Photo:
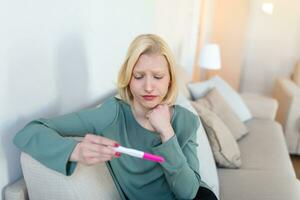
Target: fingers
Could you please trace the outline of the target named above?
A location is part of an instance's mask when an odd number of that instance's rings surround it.
[[[103,149],[105,152],[108,148],[108,150],[113,150],[106,147],[104,147],[101,151],[95,152],[97,151],[90,150],[93,148],[88,148],[88,145],[82,145],[81,157],[81,161],[83,164],[90,165],[95,164],[100,162],[104,162],[112,160],[114,158],[118,158],[122,155],[119,152],[109,151],[109,153],[103,153]],[[98,145],[93,145],[96,146]]]
[[[117,152],[115,150],[110,147],[97,144],[89,143],[87,143],[86,146],[87,149],[91,151],[96,153],[109,155],[113,155]]]
[[[84,155],[86,155],[85,159],[87,160],[93,158],[98,159],[100,161],[106,161],[114,159],[112,158],[116,158],[120,157],[120,153],[117,152],[113,155],[100,155],[94,152],[89,152]]]
[[[169,112],[170,106],[169,106],[166,104],[158,104],[157,106],[146,113],[145,117],[149,119],[151,115],[156,114],[166,113]]]
[[[170,106],[167,104],[159,104],[154,108],[153,107],[152,111],[157,110],[167,110]]]
[[[86,140],[96,144],[104,145],[108,146],[115,147],[119,146],[119,143],[117,141],[111,140],[111,139],[100,136],[95,135],[91,134],[87,134],[85,137]]]
[[[120,145],[115,141],[104,137],[91,134],[87,134],[84,138],[82,142],[80,144],[80,159],[83,164],[91,165],[97,163],[101,162],[105,162],[114,159],[112,158],[117,158],[121,156],[121,154],[117,152],[112,148]]]
[[[82,149],[97,153],[101,155],[107,155],[111,156],[115,155],[116,151],[109,145],[114,144],[114,146],[117,146],[115,141],[109,139],[104,137],[88,134],[84,139],[82,142],[81,147],[82,145]]]
[[[98,158],[100,157],[90,157],[86,159],[86,164],[89,165],[98,164],[96,163],[105,162],[113,159],[111,158],[113,157],[107,156],[101,156],[103,157]]]

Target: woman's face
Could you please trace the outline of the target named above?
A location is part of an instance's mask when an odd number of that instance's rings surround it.
[[[133,101],[134,105],[138,105],[145,109],[151,109],[160,104],[166,95],[168,91],[170,80],[170,76],[168,67],[168,63],[166,59],[163,55],[156,54],[152,54],[148,55],[143,53],[139,58],[135,66],[134,67],[130,83],[130,90],[133,96]]]

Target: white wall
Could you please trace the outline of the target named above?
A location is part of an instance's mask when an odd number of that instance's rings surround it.
[[[198,0],[188,1],[168,1],[136,0],[113,0],[109,1],[101,0],[57,0],[47,1],[29,0],[25,1],[19,0],[12,0],[8,1],[0,1],[0,122],[0,187],[3,195],[3,188],[17,179],[21,176],[19,160],[19,152],[12,143],[12,139],[17,131],[30,121],[40,117],[49,117],[74,111],[84,107],[93,105],[111,92],[115,87],[118,69],[124,58],[128,45],[137,34],[151,32],[160,34],[168,41],[180,63],[188,67],[189,63],[193,61],[193,56],[188,49],[194,46],[196,29],[192,27],[196,24],[198,11],[192,7]]]
[[[195,56],[198,30],[200,10],[200,3],[202,0],[163,0],[156,0],[155,19],[154,28],[156,33],[162,36],[170,45],[173,50],[174,54],[176,55],[177,63],[185,68],[188,73],[192,75]]]
[[[247,36],[246,40],[245,57],[244,64],[242,69],[241,88],[242,92],[252,92],[270,95],[273,89],[275,78],[282,76],[289,76],[297,60],[300,59],[300,0],[271,0],[267,1],[261,0],[250,0],[250,12]],[[266,15],[261,10],[261,2],[273,2],[274,6],[274,11],[273,15]]]

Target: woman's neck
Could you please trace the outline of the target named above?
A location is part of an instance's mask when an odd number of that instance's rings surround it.
[[[139,104],[137,102],[133,101],[132,106],[132,110],[136,118],[145,120],[146,118],[147,120],[146,115],[150,110],[151,109],[147,109],[143,107]]]

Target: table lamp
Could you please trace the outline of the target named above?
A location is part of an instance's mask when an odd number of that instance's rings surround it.
[[[218,44],[215,44],[211,43],[213,44],[208,44],[204,46],[201,50],[200,55],[200,60],[199,58],[200,64],[199,62],[200,68],[204,69],[204,73],[206,69],[207,70],[216,70],[221,68],[221,63],[220,48]],[[205,78],[205,75],[204,76]]]

